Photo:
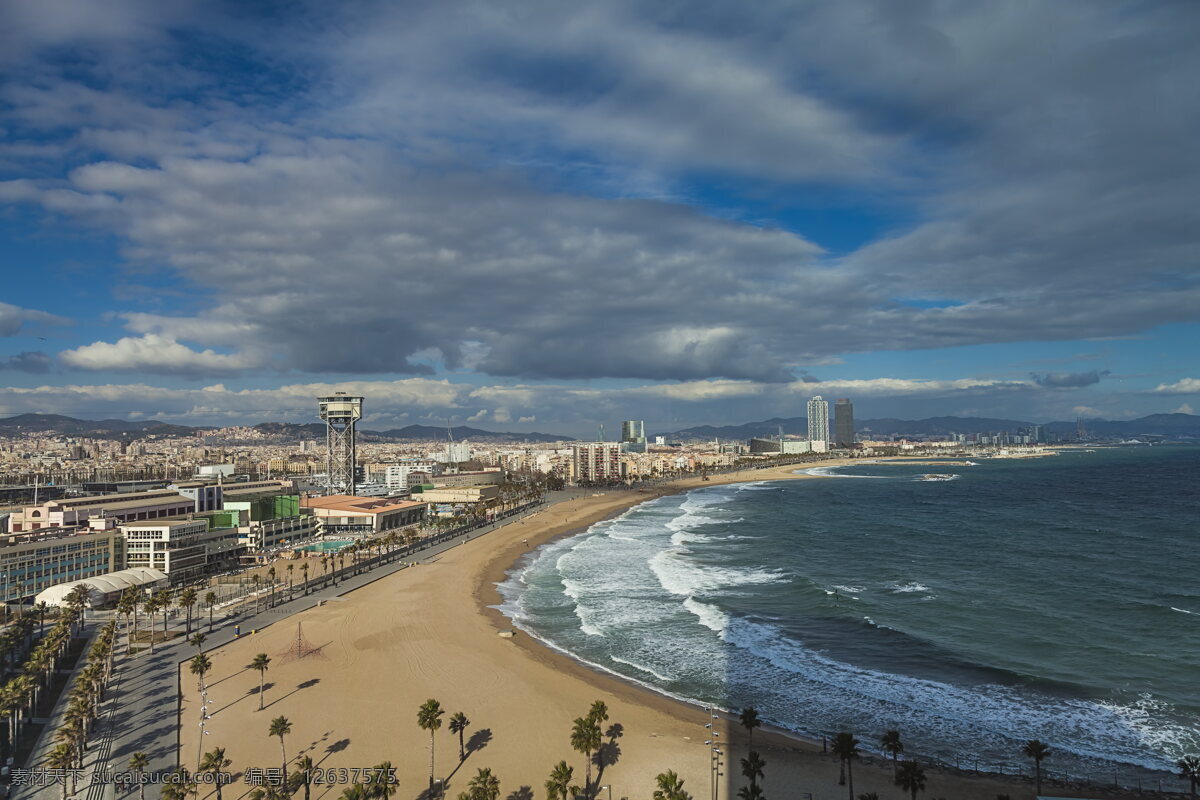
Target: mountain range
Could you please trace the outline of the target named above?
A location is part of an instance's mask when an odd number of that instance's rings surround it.
[[[114,439],[160,438],[211,433],[216,428],[183,426],[155,420],[131,421],[114,419],[86,420],[56,414],[23,414],[0,420],[0,437],[10,437],[32,432],[85,438]],[[1013,432],[1039,423],[1007,419],[944,416],[917,420],[886,418],[856,420],[856,429],[862,439],[877,435],[922,436],[956,433],[979,434],[1003,431]],[[1121,421],[1098,419],[1084,420],[1083,425],[1090,436],[1127,438],[1147,435],[1190,438],[1200,437],[1200,416],[1180,413],[1168,413]],[[755,436],[774,437],[780,433],[806,436],[808,420],[804,417],[770,419],[736,425],[692,427],[663,434],[669,441],[692,440],[745,440]],[[449,430],[454,441],[548,443],[575,440],[568,436],[540,433],[496,432],[459,425]],[[359,429],[360,440],[371,442],[446,440],[447,429],[435,426],[410,425],[381,431]],[[254,430],[278,442],[295,442],[303,439],[321,441],[326,434],[323,423],[292,423],[266,422],[252,426]],[[1074,434],[1079,424],[1074,421],[1040,423],[1049,434]]]
[[[114,419],[86,420],[55,414],[24,414],[0,420],[0,437],[11,437],[30,432],[85,438],[130,440],[152,436],[161,438],[196,435],[215,431],[213,427],[197,427],[177,425],[156,420],[128,421]],[[572,439],[561,435],[537,433],[495,432],[460,425],[449,430],[455,441],[492,442],[556,442]],[[445,439],[448,431],[442,427],[410,425],[405,427],[379,431],[359,429],[359,437],[365,441],[424,441]],[[254,430],[281,441],[320,440],[325,437],[326,427],[321,423],[298,424],[294,423],[266,422],[252,426]]]

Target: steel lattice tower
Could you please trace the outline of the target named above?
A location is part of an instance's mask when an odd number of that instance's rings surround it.
[[[356,422],[361,419],[363,398],[359,396],[348,396],[344,393],[339,392],[332,396],[318,398],[320,418],[327,423],[327,491],[331,494],[355,494],[356,441]]]

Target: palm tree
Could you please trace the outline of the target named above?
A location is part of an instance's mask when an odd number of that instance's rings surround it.
[[[145,752],[138,751],[133,754],[128,764],[128,769],[135,774],[138,782],[139,792],[139,800],[145,800],[145,788],[144,773],[149,763],[148,757]]]
[[[893,759],[893,777],[895,777],[898,761],[898,755],[904,752],[904,748],[899,731],[895,730],[887,730],[881,738],[881,745],[884,752],[890,754]]]
[[[399,790],[394,778],[394,770],[390,761],[385,761],[370,768],[366,782],[367,796],[376,800],[387,800]]]
[[[301,570],[303,578],[303,587],[305,596],[309,593],[309,578],[310,566],[307,560],[301,564]]]
[[[233,762],[226,757],[224,748],[218,747],[205,754],[198,766],[198,771],[204,773],[210,773],[214,775],[214,781],[216,789],[216,800],[222,800],[222,782],[220,773],[224,772]]]
[[[753,789],[758,789],[758,779],[763,777],[763,769],[766,763],[760,756],[758,752],[751,750],[746,758],[740,760],[742,775],[750,781],[750,787]]]
[[[590,772],[592,761],[592,754],[599,749],[602,743],[602,733],[599,723],[590,716],[575,719],[570,738],[570,742],[573,749],[585,755],[585,783],[584,788],[585,794],[590,792],[591,783]]]
[[[188,643],[197,648],[198,654],[203,653],[203,645],[207,637],[203,632],[198,632],[188,637]]]
[[[452,734],[457,734],[459,738],[460,750],[460,763],[465,760],[464,732],[471,722],[462,711],[453,713],[449,721],[448,728]]]
[[[310,756],[306,755],[297,759],[297,769],[295,776],[297,786],[292,788],[292,794],[297,787],[302,786],[304,790],[304,796],[305,800],[310,800],[310,796],[312,779],[312,773],[315,765]]]
[[[285,745],[285,736],[291,732],[292,726],[289,720],[285,716],[280,716],[272,720],[269,729],[269,735],[278,737],[280,742],[283,773],[285,784],[287,779],[287,761]]]
[[[1035,763],[1036,784],[1036,793],[1041,796],[1041,774],[1040,767],[1042,760],[1049,754],[1050,749],[1046,744],[1036,739],[1027,741],[1022,747],[1022,754],[1033,759]]]
[[[564,759],[558,763],[553,769],[548,780],[544,784],[547,791],[547,800],[571,800],[580,792],[580,787],[571,783],[573,775],[573,770]]]
[[[848,779],[849,800],[854,800],[852,771],[851,767],[853,759],[857,757],[859,753],[858,746],[860,742],[850,732],[840,732],[834,738],[831,745],[832,752],[839,757],[844,769],[839,783],[843,783]]]
[[[213,627],[213,610],[218,601],[217,593],[210,591],[205,595],[204,602],[208,609],[209,621],[209,632],[211,632]]]
[[[258,670],[260,673],[260,690],[259,695],[260,703],[259,710],[263,710],[264,707],[263,702],[265,673],[268,669],[271,660],[267,654],[263,653],[258,653],[246,668]]]
[[[274,592],[276,581],[277,571],[275,566],[271,566],[267,572],[269,580],[269,597],[268,608],[274,608],[275,604],[274,597]]]
[[[126,653],[132,653],[132,643],[133,631],[130,625],[130,617],[136,613],[136,598],[135,591],[131,586],[122,591],[119,600],[117,608],[118,614],[125,617],[126,621],[127,642]]]
[[[692,796],[683,789],[684,782],[673,770],[669,770],[656,776],[657,789],[653,793],[653,800],[692,800]]]
[[[738,800],[764,800],[765,796],[761,788],[755,784],[741,787],[737,793]]]
[[[189,671],[198,677],[198,691],[204,692],[204,675],[211,669],[212,665],[211,659],[206,654],[198,654],[192,658],[189,665]]]
[[[62,799],[66,800],[68,794],[67,787],[67,772],[75,767],[75,753],[71,745],[64,742],[57,745],[48,755],[45,763],[47,768],[63,772],[59,772],[62,789]]]
[[[468,784],[468,788],[470,800],[497,800],[500,793],[499,779],[492,773],[491,768],[480,768]]]
[[[184,769],[180,768],[175,771],[177,778],[173,776],[170,780],[164,782],[160,794],[161,800],[186,800],[189,796],[197,793],[197,786]]]
[[[923,769],[916,761],[906,760],[899,767],[894,780],[895,785],[905,791],[910,793],[912,800],[916,800],[917,792],[924,791],[926,784],[926,777]]]
[[[174,594],[173,590],[169,589],[164,589],[156,594],[160,599],[158,608],[163,614],[163,631],[164,643],[167,639],[168,616]]]
[[[1200,756],[1192,755],[1177,760],[1177,765],[1180,770],[1179,776],[1189,780],[1190,784],[1190,795],[1195,800],[1197,792],[1197,784],[1200,783]]]
[[[289,600],[293,597],[294,583],[294,576],[295,564],[289,563],[286,568],[286,571],[288,575],[288,594]]]
[[[150,650],[152,654],[154,652],[155,644],[155,638],[153,616],[159,610],[160,601],[157,596],[152,595],[143,602],[143,609],[149,618],[149,622],[150,632],[149,630]]]
[[[609,717],[607,705],[601,700],[595,700],[589,711],[588,718],[598,724],[607,721]]]
[[[186,609],[186,634],[190,635],[190,627],[193,608],[196,604],[198,600],[198,596],[197,591],[193,588],[188,588],[180,593],[178,600],[178,604]]]
[[[260,604],[260,597],[258,593],[261,581],[261,576],[256,573],[251,576],[251,580],[254,594],[255,594],[255,614],[259,614]]]
[[[747,729],[749,738],[748,746],[749,750],[753,748],[753,732],[755,728],[761,727],[761,722],[756,709],[752,707],[745,707],[740,714],[740,724]]]
[[[444,713],[438,700],[430,698],[418,710],[418,724],[421,729],[429,731],[430,737],[430,764],[429,787],[432,791],[434,778],[435,764],[435,745],[434,734],[441,726],[441,717]]]

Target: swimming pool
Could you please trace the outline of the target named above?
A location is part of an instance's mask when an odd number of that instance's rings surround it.
[[[309,545],[297,549],[312,552],[335,552],[352,543],[353,540],[328,540]]]

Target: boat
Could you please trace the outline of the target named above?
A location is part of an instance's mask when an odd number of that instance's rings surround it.
[[[935,474],[931,473],[929,474],[924,474],[920,477],[922,481],[950,481],[956,479],[958,476],[954,474]]]

